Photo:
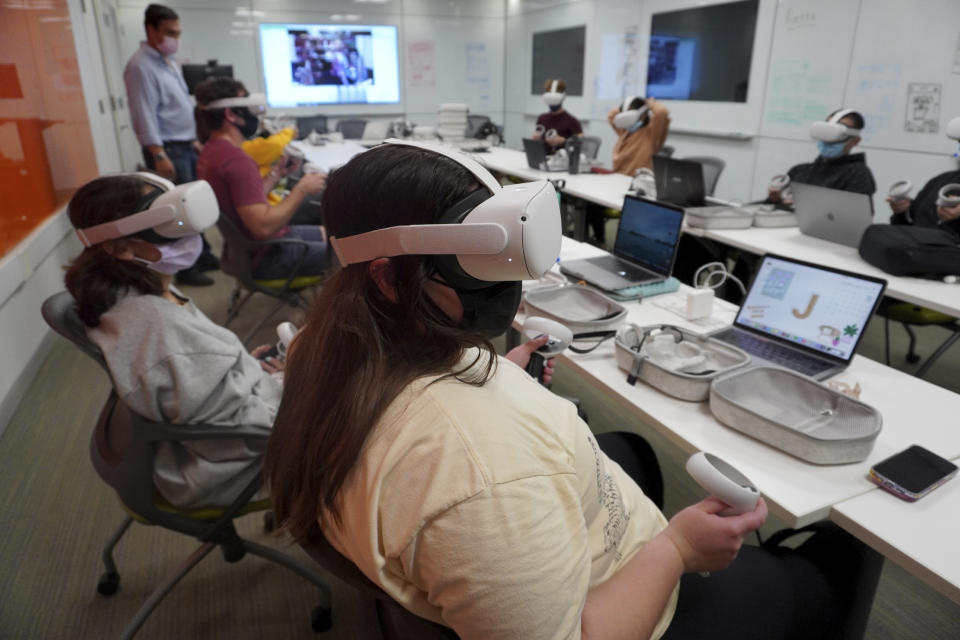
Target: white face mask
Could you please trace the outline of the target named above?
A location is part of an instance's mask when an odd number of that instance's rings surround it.
[[[193,266],[202,251],[203,245],[200,234],[196,234],[182,237],[171,243],[153,245],[161,252],[161,258],[154,262],[134,255],[133,260],[144,264],[149,268],[162,274],[171,275]]]
[[[174,54],[178,51],[179,39],[171,36],[165,36],[158,46],[158,50],[165,56],[170,56]]]

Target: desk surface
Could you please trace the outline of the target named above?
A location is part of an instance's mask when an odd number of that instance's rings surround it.
[[[955,478],[918,501],[909,503],[879,489],[834,505],[831,511],[831,518],[845,529],[931,586],[960,604],[960,555],[957,551],[957,543],[960,538],[960,480]]]
[[[947,458],[960,457],[960,426],[954,416],[960,415],[960,395],[951,392],[866,358],[856,356],[849,368],[834,379],[862,386],[861,399],[879,410],[883,417],[883,429],[869,457],[862,463],[824,466],[812,465],[759,442],[721,424],[712,416],[707,403],[689,403],[672,398],[639,381],[635,387],[626,383],[626,373],[618,368],[614,359],[614,347],[612,339],[589,354],[577,355],[568,352],[559,357],[566,366],[686,451],[710,451],[735,465],[758,485],[774,513],[791,526],[799,526],[829,517],[831,506],[877,489],[866,477],[871,465],[916,442]],[[668,323],[703,332],[703,328],[655,304],[656,297],[642,302],[623,302],[628,311],[627,321],[641,325]],[[596,248],[564,238],[561,255],[565,260],[602,253]],[[732,305],[716,301],[717,315],[731,321],[736,310]],[[682,295],[690,288],[682,287],[679,293],[666,295]]]
[[[316,165],[327,172],[344,164],[367,148],[358,141],[348,140],[341,142],[328,142],[322,145],[313,145],[304,140],[289,143],[303,152],[306,161]]]

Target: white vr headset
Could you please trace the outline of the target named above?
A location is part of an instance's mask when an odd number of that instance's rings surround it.
[[[555,106],[561,104],[565,97],[565,92],[558,92],[558,80],[553,80],[549,91],[545,92],[543,95],[544,102],[549,106]]]
[[[945,132],[948,138],[960,141],[960,115],[950,120],[947,125]]]
[[[613,125],[619,129],[628,129],[638,122],[646,114],[650,111],[648,106],[644,105],[638,109],[630,109],[629,106],[638,96],[628,96],[621,105],[619,113],[614,116]]]
[[[367,262],[378,258],[405,255],[453,255],[462,270],[469,276],[479,281],[500,282],[537,279],[554,265],[559,254],[561,239],[561,229],[559,203],[553,185],[545,180],[502,187],[489,171],[473,159],[455,149],[406,140],[390,139],[384,143],[421,148],[450,158],[471,172],[486,188],[476,193],[486,198],[465,212],[459,222],[448,224],[405,225],[385,228],[343,238],[331,237],[330,242],[342,266]]]
[[[849,115],[857,111],[853,109],[842,109],[825,121],[814,122],[810,128],[810,136],[814,139],[829,143],[838,142],[845,140],[851,137],[858,137],[862,134],[862,129],[856,129],[840,124],[840,120]]]
[[[214,110],[235,107],[247,107],[254,115],[263,115],[266,111],[266,98],[264,93],[254,93],[247,96],[241,96],[218,99],[200,107],[203,110]]]
[[[216,197],[209,183],[202,180],[176,185],[162,177],[144,172],[114,174],[114,175],[136,177],[160,190],[160,194],[150,203],[148,209],[113,221],[82,229],[77,229],[76,233],[86,248],[105,241],[128,236],[150,229],[164,238],[174,239],[198,233],[215,224],[219,216],[219,209]]]

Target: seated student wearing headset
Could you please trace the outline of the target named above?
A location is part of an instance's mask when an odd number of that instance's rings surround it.
[[[538,276],[554,262],[560,243],[559,204],[548,182],[502,187],[481,165],[454,150],[407,142],[381,145],[355,157],[331,176],[322,202],[341,268],[329,279],[306,324],[289,349],[284,394],[268,447],[265,469],[277,521],[308,548],[323,538],[408,611],[454,630],[462,639],[619,638],[831,638],[863,630],[879,571],[876,554],[829,524],[798,549],[741,547],[744,537],[765,521],[766,505],[739,516],[720,517],[724,505],[712,497],[680,511],[669,522],[623,465],[633,468],[646,487],[660,469],[614,462],[569,401],[553,394],[517,365],[497,356],[489,339],[509,329],[521,299],[520,279]],[[455,246],[482,249],[489,255],[455,255]]]
[[[543,140],[548,155],[554,153],[557,149],[562,148],[567,139],[574,136],[581,136],[583,132],[582,127],[578,119],[565,110],[563,103],[565,98],[566,82],[562,79],[548,79],[544,85],[543,101],[547,104],[549,111],[540,115],[537,119],[536,129],[532,135],[533,139]]]
[[[320,225],[287,225],[305,198],[322,192],[326,179],[324,174],[306,174],[283,201],[272,206],[265,197],[280,177],[269,174],[262,179],[256,162],[242,150],[244,140],[254,136],[259,128],[259,117],[251,109],[262,111],[265,105],[262,95],[249,96],[242,83],[232,79],[216,78],[201,83],[195,90],[197,105],[195,113],[199,135],[207,139],[197,161],[197,175],[210,183],[217,197],[222,215],[228,216],[251,239],[260,240],[285,237],[305,240],[310,244],[306,258],[302,257],[302,245],[279,244],[253,256],[254,276],[261,279],[285,278],[304,259],[298,275],[315,275],[325,272],[330,264],[325,233]]]
[[[178,424],[247,425],[270,430],[280,401],[282,383],[272,374],[283,368],[281,361],[256,359],[269,349],[266,345],[248,353],[236,335],[211,321],[171,283],[177,271],[189,267],[201,250],[200,228],[192,228],[189,235],[173,238],[158,234],[149,224],[130,234],[110,223],[169,204],[169,197],[157,202],[170,191],[209,226],[217,220],[217,203],[210,186],[201,181],[178,186],[151,174],[122,174],[94,179],[79,189],[68,204],[68,217],[86,246],[66,271],[65,280],[90,340],[101,349],[120,400],[146,419]],[[234,482],[252,464],[261,464],[265,441],[247,443],[240,439],[159,444],[154,478],[159,492],[172,504],[181,508],[229,505],[245,487]]]
[[[850,109],[841,109],[831,113],[824,122],[813,123],[810,130],[811,138],[817,141],[818,155],[813,162],[800,164],[790,168],[787,174],[791,182],[796,182],[871,195],[876,192],[876,184],[872,173],[866,164],[864,153],[851,153],[852,149],[861,142],[861,134],[865,124],[863,116],[857,111]],[[782,197],[781,189],[772,185],[768,189],[767,202],[774,203],[792,204],[791,200]]]
[[[905,198],[896,200],[888,198],[893,213],[890,220],[891,224],[910,224],[919,226],[944,229],[951,232],[960,242],[960,204],[951,204],[940,194],[944,189],[960,197],[960,167],[940,174],[929,180],[914,199]],[[960,117],[956,117],[949,122],[946,129],[946,135],[953,140],[960,141]],[[953,156],[960,159],[960,150]],[[959,185],[955,188],[947,187],[949,185]]]
[[[653,169],[652,158],[663,146],[667,137],[670,121],[668,109],[655,99],[631,96],[626,98],[620,106],[612,109],[608,115],[608,121],[618,137],[613,149],[612,166],[614,172],[632,176],[641,168]],[[586,221],[592,230],[597,243],[602,246],[605,244],[606,209],[598,205],[589,205],[586,212]]]

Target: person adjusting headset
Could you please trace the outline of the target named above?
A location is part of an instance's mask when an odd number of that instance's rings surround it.
[[[612,109],[608,115],[608,120],[618,137],[613,150],[613,170],[632,177],[639,168],[652,169],[652,157],[664,146],[668,133],[670,121],[668,109],[661,103],[653,98],[645,98],[637,96],[627,96],[619,106]]]
[[[239,81],[227,78],[215,78],[204,81],[195,88],[197,107],[195,112],[198,133],[205,143],[197,164],[198,176],[208,181],[215,192],[221,212],[253,240],[288,238],[306,241],[307,251],[301,243],[280,243],[256,250],[251,256],[254,277],[258,279],[288,278],[295,271],[300,276],[321,274],[330,267],[330,259],[324,229],[318,225],[288,225],[302,203],[309,197],[322,193],[327,175],[320,173],[308,174],[301,178],[283,201],[273,205],[268,203],[266,193],[277,182],[269,176],[262,178],[255,161],[242,151],[243,140],[253,137],[260,128],[260,115],[265,112],[266,103],[263,94],[250,95]]]
[[[930,179],[913,199],[902,196],[898,198],[888,197],[893,213],[890,220],[891,224],[910,224],[924,227],[939,228],[949,231],[960,243],[960,167],[940,174]],[[960,115],[948,121],[945,132],[949,139],[960,142]],[[960,158],[960,148],[952,154],[952,158]]]
[[[85,248],[66,270],[65,281],[89,339],[101,349],[118,398],[139,415],[154,421],[216,427],[250,425],[268,431],[272,425],[281,397],[281,384],[275,375],[282,367],[282,362],[256,360],[271,347],[263,345],[249,354],[235,334],[211,321],[172,284],[175,273],[193,263],[202,246],[199,234],[218,220],[217,200],[208,182],[198,181],[176,185],[149,172],[102,176],[80,187],[68,203],[67,214]],[[261,465],[264,440],[248,443],[240,439],[159,443],[154,478],[159,493],[179,509],[229,505],[246,486],[250,465]]]
[[[566,90],[567,86],[565,80],[559,79],[548,79],[544,85],[543,101],[547,104],[549,111],[538,116],[535,130],[532,136],[533,139],[543,140],[545,149],[548,155],[552,154],[563,147],[567,139],[576,136],[582,136],[583,132],[582,127],[578,119],[564,109],[563,103],[566,96]]]
[[[817,142],[818,156],[812,163],[803,163],[790,168],[785,179],[782,175],[774,176],[768,188],[767,202],[774,203],[792,204],[792,198],[789,194],[789,183],[796,182],[870,195],[876,192],[876,184],[872,173],[866,164],[865,153],[851,153],[852,149],[860,142],[865,123],[862,115],[854,109],[840,109],[830,114],[826,120],[812,123],[809,131],[810,137]]]
[[[799,608],[814,638],[839,621],[834,612],[860,585],[830,585],[822,576],[853,577],[854,553],[822,560],[823,573],[798,552],[771,553],[740,546],[744,536],[762,523],[767,512],[762,500],[751,513],[721,519],[722,503],[708,499],[681,511],[669,523],[661,512],[662,481],[653,451],[638,435],[592,434],[572,403],[551,393],[521,368],[530,357],[500,358],[488,339],[508,329],[520,303],[521,280],[537,278],[554,264],[561,244],[560,211],[553,186],[545,180],[502,187],[484,167],[456,150],[405,141],[390,141],[355,157],[331,176],[323,201],[332,244],[343,267],[327,281],[303,329],[288,349],[284,394],[268,447],[264,470],[277,522],[308,549],[324,540],[415,616],[452,628],[460,638],[565,638],[622,636],[658,638],[681,621],[686,586],[677,587],[682,573],[714,571],[758,557],[765,560],[745,577],[746,599],[768,609]],[[755,611],[732,607],[723,621],[716,605],[731,586],[719,573],[713,599],[692,586],[684,618],[693,621],[692,609],[702,613],[690,638],[706,637],[714,625],[753,625]],[[771,590],[770,585],[790,573],[785,559],[815,577],[814,584]],[[763,634],[771,629],[763,620],[755,627]]]

